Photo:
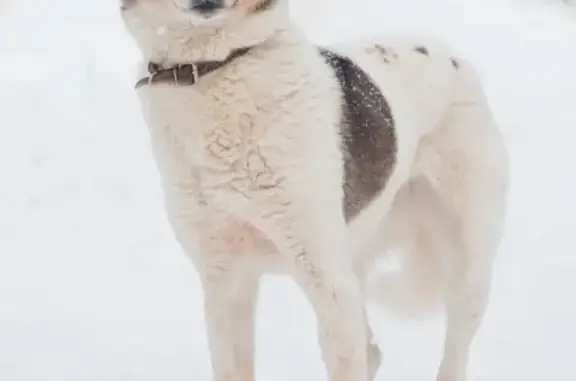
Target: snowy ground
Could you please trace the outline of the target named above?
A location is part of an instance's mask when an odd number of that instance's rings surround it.
[[[174,241],[163,214],[158,178],[132,92],[131,66],[137,56],[115,13],[115,0],[92,2],[30,0],[12,4],[9,15],[0,16],[0,325],[0,381],[105,381],[209,380],[209,369],[203,329],[199,285],[194,271]],[[513,183],[507,236],[501,248],[492,303],[474,349],[470,381],[539,380],[571,381],[576,379],[576,234],[572,233],[576,212],[570,195],[576,193],[576,177],[569,163],[575,161],[576,121],[576,21],[555,8],[541,7],[519,10],[506,6],[507,1],[363,0],[367,7],[351,6],[345,0],[293,0],[295,15],[317,40],[326,41],[367,32],[410,29],[442,36],[473,59],[482,71],[498,119],[506,133],[513,159]],[[258,380],[324,380],[311,310],[289,280],[266,278],[260,305],[258,335]],[[387,356],[380,380],[433,380],[442,338],[440,321],[405,323],[390,321],[374,314],[374,324]]]

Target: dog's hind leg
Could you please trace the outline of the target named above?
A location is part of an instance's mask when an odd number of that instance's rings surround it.
[[[377,344],[372,342],[374,338],[374,334],[371,328],[366,315],[366,310],[364,311],[365,319],[365,323],[368,343],[367,350],[368,376],[370,381],[374,380],[380,368],[382,361],[382,352],[380,348]]]
[[[374,380],[380,368],[382,361],[382,352],[379,346],[374,341],[375,336],[370,324],[367,313],[366,306],[363,310],[364,314],[364,323],[366,328],[367,338],[367,353],[368,375],[370,381]],[[368,255],[364,256],[359,256],[355,262],[355,271],[360,283],[361,291],[362,289],[363,300],[367,300],[367,274],[371,265],[372,267],[374,260],[374,255]]]
[[[461,97],[460,102],[453,105],[447,116],[444,127],[439,132],[444,135],[435,146],[443,164],[442,169],[429,180],[437,182],[439,193],[453,218],[452,231],[454,239],[454,249],[446,253],[446,287],[445,294],[447,323],[443,357],[437,381],[465,381],[470,347],[483,318],[488,301],[491,284],[493,261],[503,234],[505,215],[508,178],[508,157],[502,137],[481,94],[477,91]]]
[[[470,191],[465,209],[457,223],[454,250],[447,252],[446,269],[447,276],[445,294],[446,317],[447,321],[443,358],[438,377],[438,381],[465,381],[470,347],[483,318],[488,301],[491,284],[493,260],[501,237],[503,201],[492,199],[490,204],[486,204],[486,199],[502,197],[479,185],[476,191]]]

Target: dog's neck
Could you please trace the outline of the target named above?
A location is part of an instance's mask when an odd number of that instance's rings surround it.
[[[135,85],[136,89],[146,85],[152,85],[160,83],[168,83],[176,86],[187,85],[194,85],[204,76],[224,66],[238,58],[247,54],[252,49],[249,47],[235,50],[224,60],[220,61],[205,61],[201,62],[180,64],[174,67],[164,68],[159,63],[151,62],[148,65],[148,76],[140,79]]]
[[[171,30],[162,26],[156,28],[154,35],[140,39],[139,43],[146,62],[154,62],[166,67],[174,66],[185,63],[193,63],[211,61],[223,61],[235,51],[242,48],[255,47],[268,43],[280,42],[290,39],[295,28],[288,14],[281,11],[256,16],[249,20],[244,20],[224,27],[200,28],[188,31]]]

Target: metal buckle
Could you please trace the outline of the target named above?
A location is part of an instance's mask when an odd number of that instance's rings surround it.
[[[190,79],[190,84],[194,84],[198,82],[200,74],[199,73],[199,69],[197,65],[193,63],[180,64],[172,69],[163,69],[157,64],[153,63],[149,63],[148,68],[149,76],[147,82],[148,85],[152,85],[158,75],[163,73],[167,74],[171,72],[175,86],[180,86],[182,78],[186,79]]]
[[[181,85],[180,84],[180,78],[179,73],[185,70],[186,70],[187,73],[191,69],[192,81],[190,84],[194,84],[198,82],[199,76],[199,71],[197,65],[196,65],[192,63],[187,63],[185,64],[181,64],[176,67],[172,70],[175,84],[177,86]]]
[[[192,66],[193,82],[193,84],[197,83],[199,79],[199,74],[198,67],[196,64],[192,63],[190,65]]]
[[[149,76],[148,81],[148,85],[151,85],[153,82],[155,77],[158,73],[160,69],[160,65],[150,62],[148,65],[147,69],[150,75]]]
[[[174,80],[174,84],[177,86],[179,86],[179,70],[181,69],[181,65],[178,65],[172,69],[172,73]]]
[[[149,86],[152,85],[155,77],[158,73],[156,72],[152,72],[154,73],[151,73],[148,79],[148,84]]]

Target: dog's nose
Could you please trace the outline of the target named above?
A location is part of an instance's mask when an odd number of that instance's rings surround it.
[[[196,11],[203,13],[209,13],[219,9],[224,7],[224,0],[190,0],[189,5],[190,9]]]

